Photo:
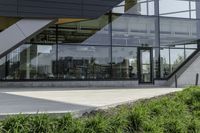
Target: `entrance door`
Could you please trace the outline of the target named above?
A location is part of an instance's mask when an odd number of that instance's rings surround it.
[[[138,69],[139,83],[153,83],[153,74],[152,70],[154,69],[152,69],[153,63],[153,59],[152,48],[138,48]]]

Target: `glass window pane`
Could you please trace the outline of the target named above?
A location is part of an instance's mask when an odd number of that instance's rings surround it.
[[[125,12],[124,5],[122,6],[118,6],[113,8],[112,12],[115,13],[124,14]]]
[[[113,69],[112,71],[114,80],[115,79],[136,79],[137,77],[137,48],[127,47],[113,47],[113,53],[112,51],[113,59]]]
[[[59,25],[59,37],[58,39],[59,43],[80,43],[94,45],[98,44],[99,45],[107,45],[110,43],[109,34],[109,28],[108,19],[108,15],[103,15],[97,19],[89,20],[84,20],[79,22],[75,22],[63,24]]]
[[[161,17],[160,20],[160,40],[161,46],[167,46],[165,47],[190,43],[194,41],[198,40],[199,36],[198,38],[199,32],[197,27],[198,25],[198,20],[189,19],[171,18],[167,18]]]
[[[184,18],[189,18],[189,11],[186,11],[182,12],[174,13],[170,13],[162,14],[161,16],[167,17],[171,17]]]
[[[190,0],[191,4],[191,10],[196,10],[196,1],[194,1]]]
[[[150,65],[150,54],[149,50],[141,50],[141,63],[144,65]]]
[[[197,49],[197,43],[192,43],[191,44],[187,44],[186,43],[185,48],[190,48]]]
[[[179,0],[160,0],[159,3],[159,11],[161,16],[176,17],[190,18],[189,17],[189,8],[190,10],[189,5],[189,1]],[[188,12],[188,13],[183,13],[183,14],[180,12],[184,11]]]
[[[150,46],[155,46],[155,18],[151,17],[139,16],[124,15],[120,16],[112,22],[112,29],[113,27],[112,34],[112,41],[113,45],[124,46]]]
[[[56,49],[55,45],[38,45],[24,44],[15,50],[10,53],[7,57],[8,67],[8,74],[6,78],[9,79],[17,79],[15,80],[24,79],[48,79],[55,78],[55,76],[53,70],[53,63],[56,59],[56,55],[55,53]]]
[[[155,5],[154,1],[151,1],[149,0],[148,7],[148,15],[155,15],[155,10],[154,3]]]
[[[6,69],[5,70],[6,66],[6,57],[4,57],[0,59],[0,80],[4,80],[5,79]]]
[[[35,66],[36,71],[36,75],[34,75],[38,78],[36,79],[52,79],[56,78],[55,64],[56,58],[56,45],[37,45],[37,49],[36,49],[37,51],[38,52],[34,53],[36,57],[30,59],[31,63],[31,65],[34,69]],[[33,78],[35,77],[33,76],[32,76]],[[31,50],[32,52],[32,49]]]
[[[170,69],[170,63],[169,54],[170,56],[169,49],[167,48],[162,48],[160,51],[160,58],[161,72],[161,78],[167,78],[171,72]]]
[[[114,8],[113,8],[112,12],[115,13],[120,13],[125,14],[123,13],[131,14],[146,15],[152,15],[156,14],[154,12],[154,0],[147,0],[149,1],[145,0],[126,0],[124,1]]]
[[[188,58],[194,51],[195,53],[195,49],[187,49],[185,50],[186,54],[186,58]]]
[[[27,47],[30,47],[28,46],[22,46],[18,48],[12,51],[12,52],[7,55],[7,64],[8,64],[7,66],[8,72],[6,76],[7,76],[6,79],[21,79],[22,77],[22,80],[24,76],[25,78],[26,71],[25,73],[24,69],[26,66],[26,61],[25,59],[26,53],[25,51]]]
[[[192,19],[196,19],[196,11],[191,11],[191,17]]]
[[[45,30],[38,34],[34,37],[27,41],[27,43],[40,43],[44,44],[51,43],[51,44],[56,43],[56,27],[54,24],[49,27],[45,29]]]
[[[59,55],[58,62],[58,69],[59,79],[106,79],[110,78],[110,72],[111,66],[110,61],[111,63],[110,52],[110,47],[90,46],[85,46],[77,45],[79,46],[71,45],[59,45],[58,51]]]
[[[170,49],[170,54],[171,68],[172,73],[175,69],[176,71],[176,68],[180,66],[180,65],[185,59],[184,53],[184,49]]]

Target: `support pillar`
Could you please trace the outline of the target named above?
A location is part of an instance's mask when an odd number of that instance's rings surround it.
[[[197,31],[197,46],[200,51],[200,1],[196,1],[196,19],[197,23],[196,21],[197,27],[196,25]]]

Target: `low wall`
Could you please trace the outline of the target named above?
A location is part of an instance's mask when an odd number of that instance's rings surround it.
[[[138,81],[136,80],[132,81],[34,81],[16,82],[0,82],[0,86],[1,88],[6,87],[129,87],[138,86]]]

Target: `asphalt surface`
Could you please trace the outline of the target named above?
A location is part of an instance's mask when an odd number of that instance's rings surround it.
[[[92,110],[98,108],[103,108],[122,104],[128,102],[135,101],[141,99],[151,98],[157,96],[164,95],[173,92],[183,90],[180,88],[124,88],[0,88],[0,116],[12,114],[25,114],[48,113],[58,113],[74,112],[88,110]]]

